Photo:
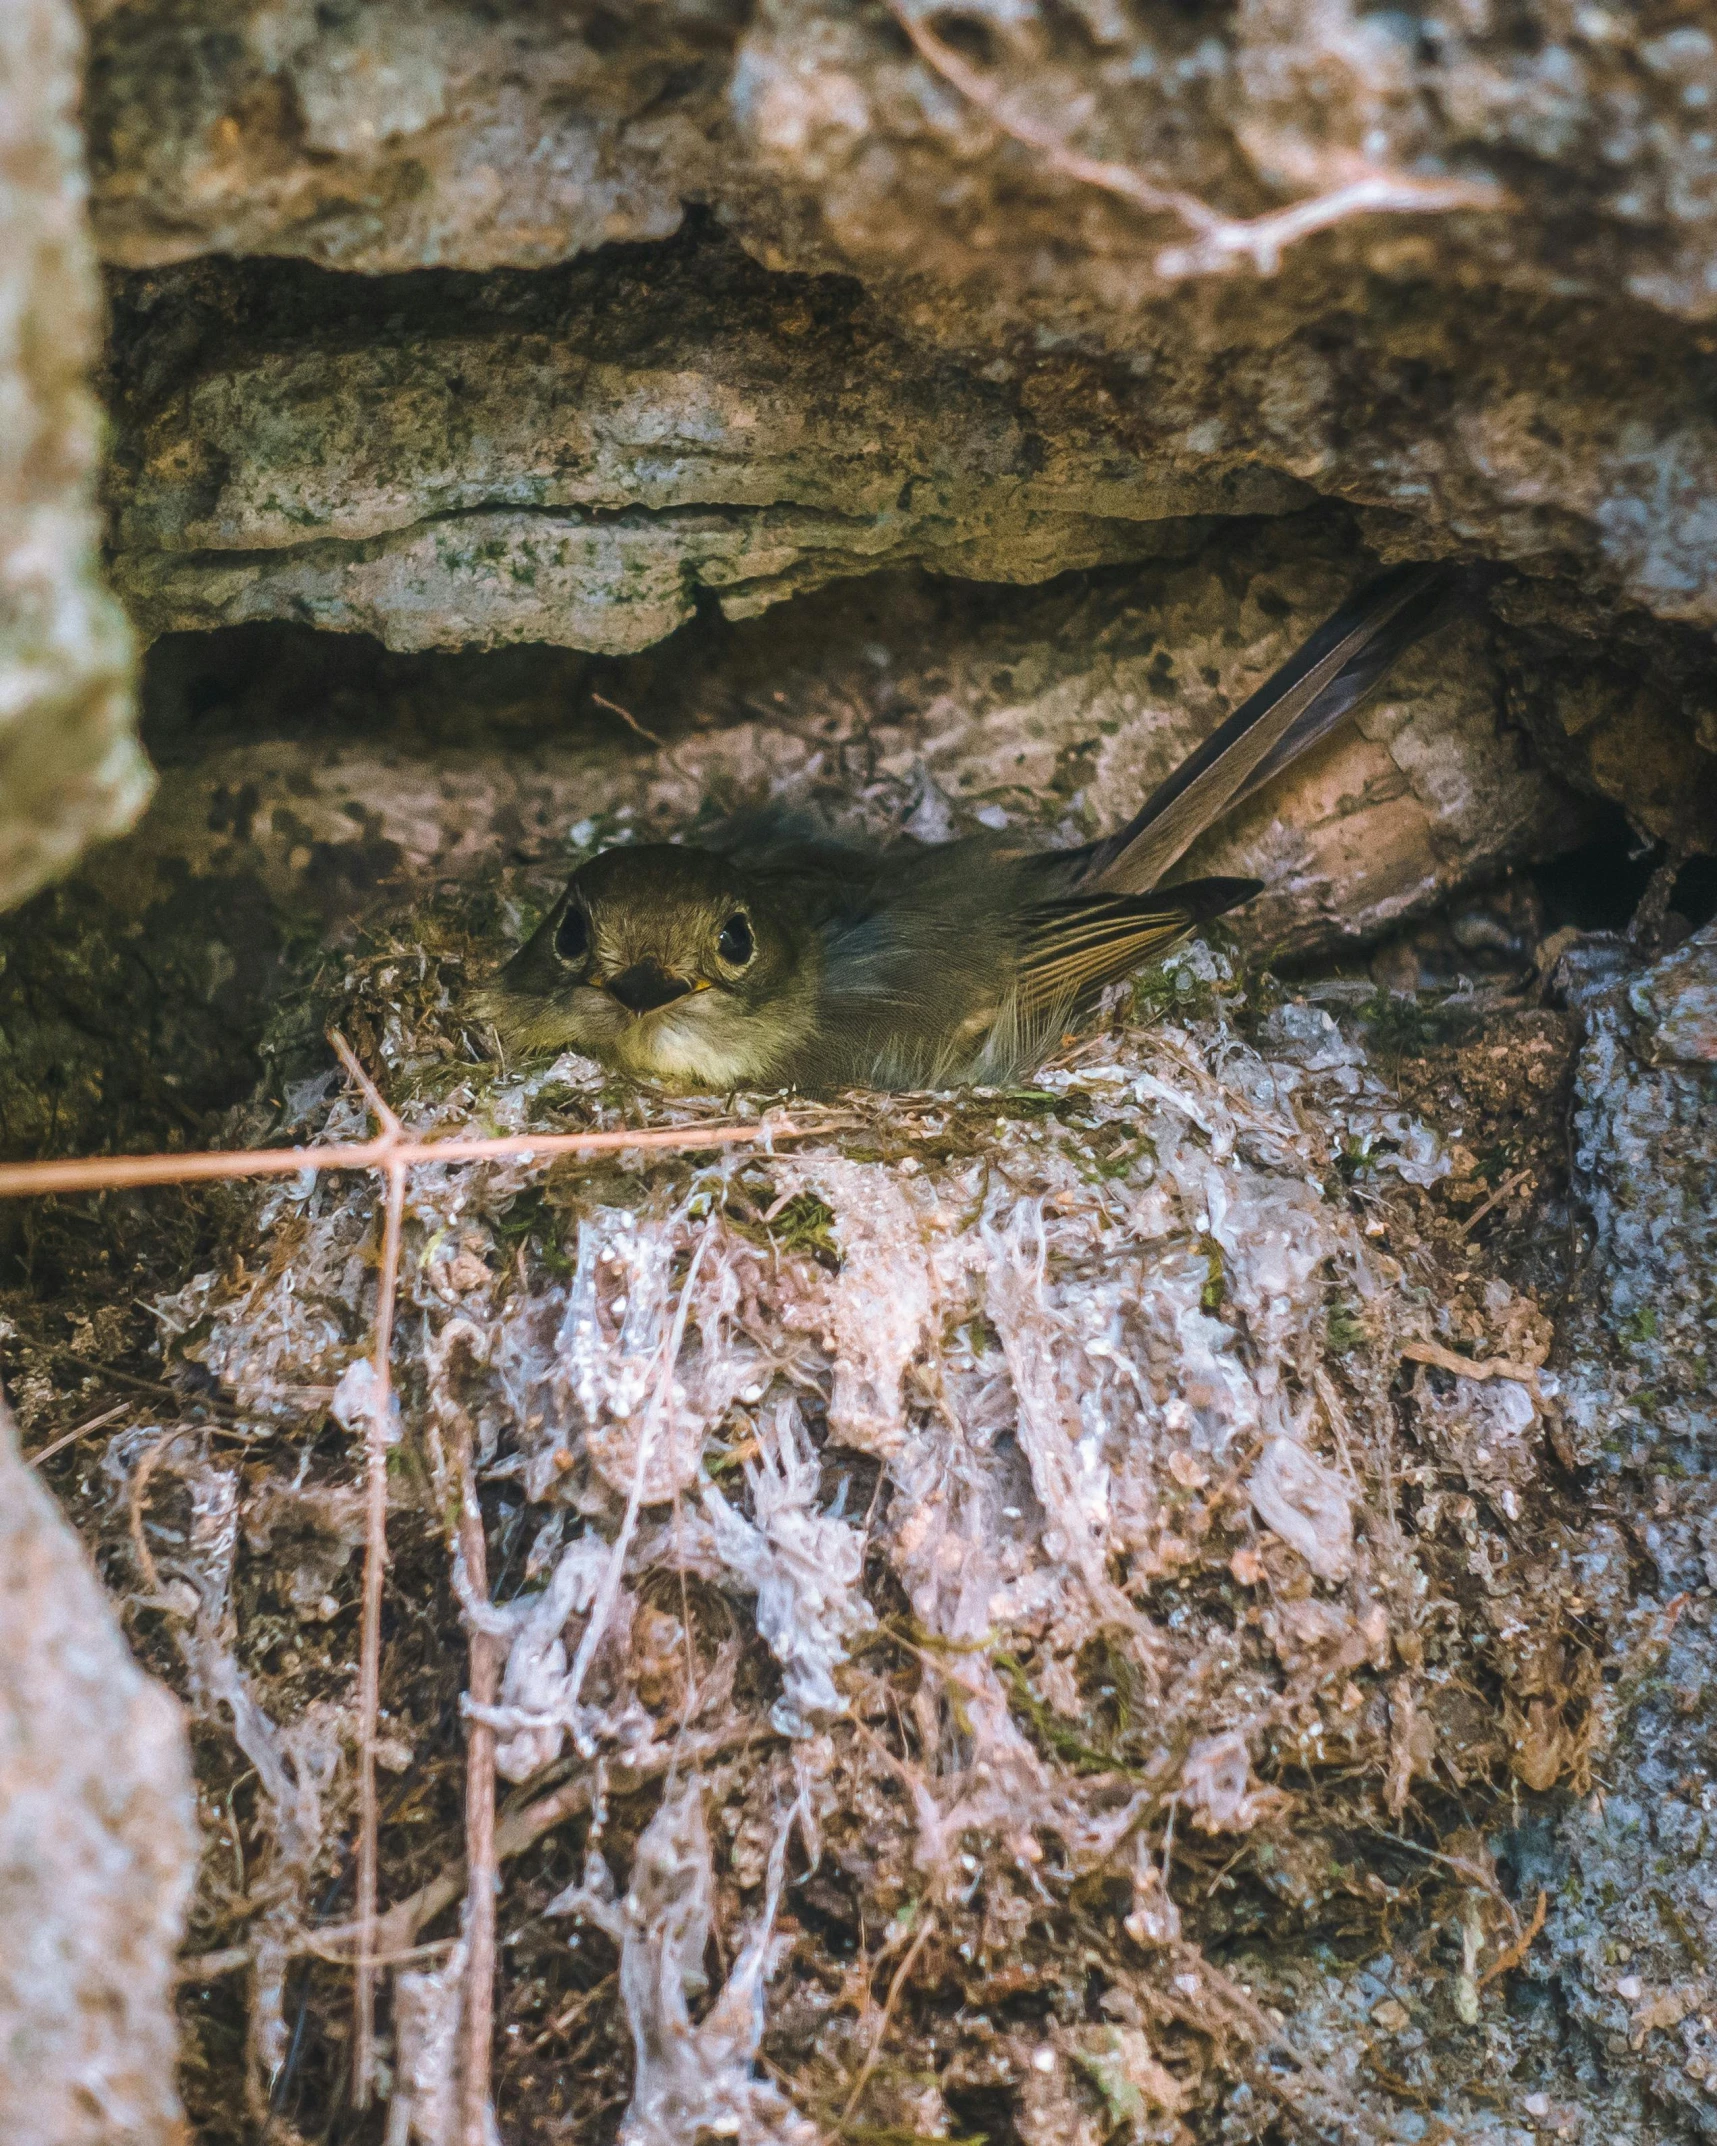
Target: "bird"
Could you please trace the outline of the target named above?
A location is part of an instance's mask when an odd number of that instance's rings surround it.
[[[471,1010],[510,1058],[572,1048],[626,1079],[670,1093],[947,1089],[1012,1083],[1097,1006],[1105,988],[1167,953],[1199,927],[1262,892],[1262,882],[1231,877],[1164,882],[1191,842],[1336,727],[1442,615],[1459,573],[1443,565],[1410,563],[1385,570],[1353,594],[1113,833],[1072,849],[1032,850],[995,834],[867,847],[775,823],[741,823],[706,847],[659,842],[607,848],[582,864],[526,944],[472,996]]]

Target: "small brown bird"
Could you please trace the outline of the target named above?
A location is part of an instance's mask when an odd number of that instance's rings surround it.
[[[679,1092],[929,1088],[1013,1079],[1095,1004],[1103,988],[1168,951],[1193,929],[1260,891],[1260,881],[1212,878],[1158,885],[1195,838],[1339,723],[1434,621],[1455,578],[1447,568],[1408,565],[1386,571],[1342,607],[1112,835],[1075,849],[1031,853],[989,835],[932,847],[901,841],[881,850],[752,830],[715,849],[652,844],[606,850],[578,869],[542,926],[473,1002],[511,1053],[574,1047],[620,1073]]]

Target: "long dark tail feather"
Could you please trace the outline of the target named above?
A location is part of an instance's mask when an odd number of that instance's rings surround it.
[[[1389,569],[1358,592],[1311,635],[1301,648],[1149,797],[1128,825],[1081,852],[1056,857],[1066,883],[1094,891],[1137,892],[1150,890],[1206,828],[1332,730],[1374,689],[1397,659],[1430,629],[1462,577],[1459,568],[1411,564]]]

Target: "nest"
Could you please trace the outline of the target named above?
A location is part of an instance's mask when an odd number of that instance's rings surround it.
[[[1226,957],[1196,944],[1028,1087],[784,1108],[744,1148],[415,1168],[406,1193],[390,1391],[379,1413],[371,1360],[383,1196],[369,1177],[320,1174],[217,1194],[207,1264],[153,1303],[174,1411],[135,1409],[88,1478],[84,1511],[145,1647],[194,1712],[207,1837],[187,1973],[188,2097],[202,2137],[471,2139],[472,2009],[499,1872],[492,2094],[507,2139],[1080,2141],[1389,2133],[1392,2109],[1448,2090],[1357,2018],[1310,2039],[1293,2024],[1306,1961],[1401,1956],[1420,2011],[1459,2033],[1529,1964],[1535,1903],[1507,1882],[1483,1829],[1498,1799],[1582,1785],[1617,1704],[1599,1676],[1608,1606],[1559,1488],[1549,1322],[1470,1237],[1472,1156],[1402,1104],[1353,1030],[1316,1005],[1242,987]],[[457,1026],[458,932],[420,918],[413,941],[370,946],[322,990],[412,1133],[697,1129],[725,1111],[620,1092],[577,1058],[496,1072]],[[378,1687],[380,2041],[355,2047],[350,2006],[361,1788],[359,1636],[366,1440],[387,1446],[388,1543]],[[365,1102],[324,1066],[245,1118],[243,1140],[361,1140]],[[472,1768],[500,1779],[492,1842],[470,1835]],[[366,2068],[386,2110],[350,2129]]]

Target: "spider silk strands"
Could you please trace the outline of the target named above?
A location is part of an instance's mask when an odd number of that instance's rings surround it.
[[[359,1821],[354,1928],[354,2101],[366,2108],[374,2091],[379,1862],[375,1756],[379,1710],[382,1593],[387,1557],[386,1526],[388,1435],[392,1410],[391,1363],[408,1172],[417,1165],[508,1160],[529,1161],[624,1151],[686,1152],[801,1137],[834,1129],[828,1117],[801,1124],[773,1111],[757,1121],[566,1134],[411,1140],[343,1035],[331,1030],[328,1040],[377,1121],[378,1133],[369,1141],[313,1147],[77,1158],[0,1165],[0,1198],[342,1171],[377,1171],[385,1184],[372,1355],[372,1383],[365,1423],[366,1499],[359,1674]],[[488,1943],[474,1948],[466,2000],[465,2131],[470,2137],[486,2112],[493,1939],[491,1908]],[[493,1782],[490,1774],[486,1825],[481,1783],[471,1801],[476,1873],[493,1883]],[[490,1758],[478,1738],[470,1756],[481,1765]],[[480,2053],[471,2047],[480,2034],[485,2045]]]

